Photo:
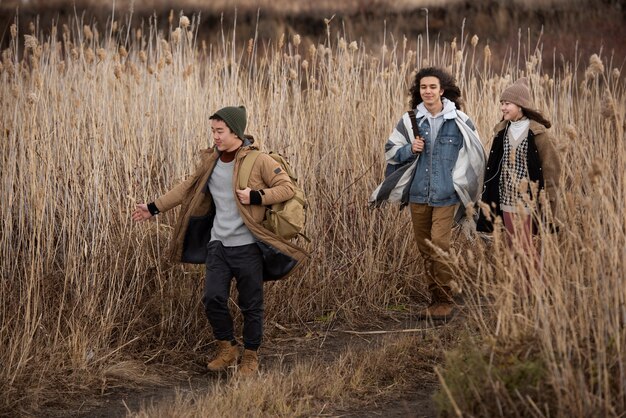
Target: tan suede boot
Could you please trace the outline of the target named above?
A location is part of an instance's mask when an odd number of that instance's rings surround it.
[[[257,351],[245,349],[238,370],[238,375],[243,377],[252,376],[257,374],[259,365]]]
[[[218,350],[216,355],[214,359],[207,364],[208,371],[225,371],[228,367],[236,365],[237,362],[240,356],[240,349],[239,345],[232,345],[230,341],[217,341],[218,345]]]
[[[447,321],[453,318],[456,313],[456,306],[453,300],[451,290],[446,287],[438,288],[438,287],[431,289],[431,304],[427,307],[417,312],[417,319],[423,320],[442,321]]]

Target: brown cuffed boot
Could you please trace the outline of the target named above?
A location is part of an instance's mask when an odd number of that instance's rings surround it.
[[[218,346],[218,350],[216,355],[214,359],[207,364],[208,371],[218,372],[216,371],[225,371],[228,367],[236,365],[237,362],[240,356],[239,344],[232,345],[231,341],[221,341],[217,341]]]
[[[445,322],[453,318],[456,312],[456,307],[452,297],[451,289],[447,287],[437,287],[439,286],[431,288],[431,302],[428,307],[418,311],[417,318],[421,320],[443,321]]]
[[[238,369],[238,375],[245,377],[252,376],[257,374],[259,365],[257,351],[253,350],[245,349]]]

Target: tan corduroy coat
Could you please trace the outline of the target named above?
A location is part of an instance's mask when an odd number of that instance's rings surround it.
[[[296,270],[308,256],[305,250],[291,242],[285,240],[266,229],[261,224],[264,219],[266,206],[287,200],[292,197],[294,192],[292,183],[289,177],[269,155],[262,153],[257,159],[249,176],[248,187],[254,190],[262,190],[262,205],[244,205],[235,199],[241,216],[245,224],[258,241],[264,256],[264,279],[271,280],[286,278]],[[208,188],[208,181],[219,157],[219,152],[214,148],[200,151],[200,162],[195,172],[184,181],[154,201],[160,211],[165,212],[181,204],[181,211],[175,226],[168,250],[169,259],[173,262],[182,262],[184,247],[190,241],[186,238],[190,222],[199,217],[214,216],[213,200]],[[248,145],[240,148],[236,153],[233,177],[233,188],[237,187],[237,176],[243,159],[255,146]]]

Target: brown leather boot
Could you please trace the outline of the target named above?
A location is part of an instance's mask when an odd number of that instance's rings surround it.
[[[236,365],[240,355],[239,345],[232,345],[230,341],[221,341],[217,341],[218,346],[218,350],[216,355],[214,359],[207,364],[208,371],[225,371],[228,367]]]
[[[245,377],[252,376],[257,374],[259,365],[257,351],[253,350],[245,349],[238,369],[238,375]]]
[[[442,321],[447,321],[453,318],[456,312],[456,306],[453,300],[451,290],[446,287],[435,287],[431,289],[431,302],[429,306],[417,312],[417,319],[423,320]]]

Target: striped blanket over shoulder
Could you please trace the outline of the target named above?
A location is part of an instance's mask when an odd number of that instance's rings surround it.
[[[485,151],[477,131],[467,124],[469,117],[460,110],[455,110],[456,114],[455,121],[463,137],[463,146],[460,150],[453,172],[453,181],[454,187],[462,203],[455,217],[458,223],[465,212],[465,207],[475,204],[480,198],[482,192],[486,159]],[[369,203],[377,208],[386,202],[399,203],[401,208],[409,204],[409,192],[419,155],[419,153],[413,161],[398,168],[385,178],[382,183],[378,185],[369,198]],[[385,154],[387,161],[391,160],[399,148],[405,146],[413,140],[409,133],[413,131],[408,111],[402,116],[402,124],[395,128],[389,139]]]

